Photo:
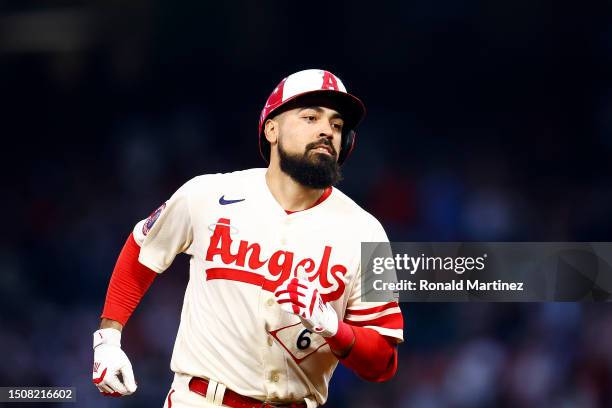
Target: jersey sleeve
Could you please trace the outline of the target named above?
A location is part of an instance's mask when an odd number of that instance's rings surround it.
[[[370,328],[376,331],[382,335],[393,339],[398,343],[403,342],[403,316],[397,300],[382,302],[367,302],[363,300],[364,290],[363,284],[362,269],[360,266],[352,286],[344,318],[344,322],[353,326]],[[381,225],[376,220],[376,226],[369,242],[389,242],[385,232]]]
[[[147,218],[136,224],[133,231],[134,240],[140,247],[139,262],[157,273],[161,273],[169,267],[177,254],[188,251],[193,239],[192,219],[190,205],[190,191],[193,187],[192,181],[185,184],[175,192],[169,200],[164,203]]]

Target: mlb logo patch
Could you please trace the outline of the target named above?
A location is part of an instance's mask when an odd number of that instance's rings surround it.
[[[143,225],[142,231],[145,236],[147,235],[152,228],[159,217],[161,213],[166,206],[166,203],[164,203],[152,213],[150,215],[147,219]]]

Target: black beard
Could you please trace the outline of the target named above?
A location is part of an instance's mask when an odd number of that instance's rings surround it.
[[[308,144],[303,155],[297,154],[293,155],[286,152],[279,142],[278,149],[281,170],[297,182],[306,187],[316,189],[324,189],[336,185],[342,178],[340,167],[335,159],[336,153],[332,145],[324,142],[317,142]],[[325,144],[335,152],[333,156],[320,153],[310,154],[310,150],[322,144]]]

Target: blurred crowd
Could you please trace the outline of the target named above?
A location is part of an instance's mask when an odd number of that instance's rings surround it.
[[[0,372],[0,385],[77,386],[78,407],[160,407],[172,380],[169,363],[188,271],[187,258],[181,257],[156,281],[124,331],[124,347],[133,362],[139,388],[135,396],[119,400],[102,398],[91,383],[92,341],[115,259],[134,224],[163,203],[180,185],[195,175],[264,166],[257,149],[257,119],[264,100],[281,77],[301,69],[316,67],[332,69],[365,102],[369,114],[358,132],[356,149],[343,168],[345,178],[338,187],[380,219],[392,241],[611,241],[612,111],[612,15],[609,5],[519,1],[496,3],[444,1],[435,5],[421,0],[377,5],[359,1],[348,8],[326,4],[324,15],[286,3],[241,4],[235,9],[221,2],[187,2],[180,7],[165,2],[100,2],[52,1],[42,9],[34,0],[0,5],[0,79],[4,157],[0,166],[4,219],[0,245],[0,349],[4,351]],[[406,342],[400,346],[397,377],[385,384],[369,384],[339,366],[332,380],[328,407],[612,407],[612,309],[606,304],[549,303],[445,304],[403,304]],[[324,42],[319,33],[332,33]]]

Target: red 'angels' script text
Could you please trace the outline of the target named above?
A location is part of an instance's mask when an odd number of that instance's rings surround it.
[[[207,270],[207,280],[220,279],[235,280],[261,286],[264,290],[273,291],[292,275],[296,277],[300,267],[307,274],[310,281],[318,280],[323,292],[337,284],[337,288],[327,293],[321,293],[323,301],[328,302],[336,300],[344,293],[345,284],[341,277],[347,273],[347,268],[343,265],[338,264],[328,267],[332,250],[331,246],[325,246],[322,256],[315,273],[311,275],[317,265],[313,259],[307,258],[296,261],[294,252],[279,250],[273,253],[269,259],[260,259],[261,248],[260,244],[241,240],[236,253],[232,253],[231,249],[232,239],[230,233],[230,219],[220,218],[217,222],[206,255],[206,261],[213,261],[215,256],[219,256],[225,265],[230,266],[246,267],[254,272],[231,268],[211,268]],[[254,273],[265,266],[270,275],[278,278],[274,280],[266,279],[262,273]],[[330,275],[335,282],[329,282]]]

